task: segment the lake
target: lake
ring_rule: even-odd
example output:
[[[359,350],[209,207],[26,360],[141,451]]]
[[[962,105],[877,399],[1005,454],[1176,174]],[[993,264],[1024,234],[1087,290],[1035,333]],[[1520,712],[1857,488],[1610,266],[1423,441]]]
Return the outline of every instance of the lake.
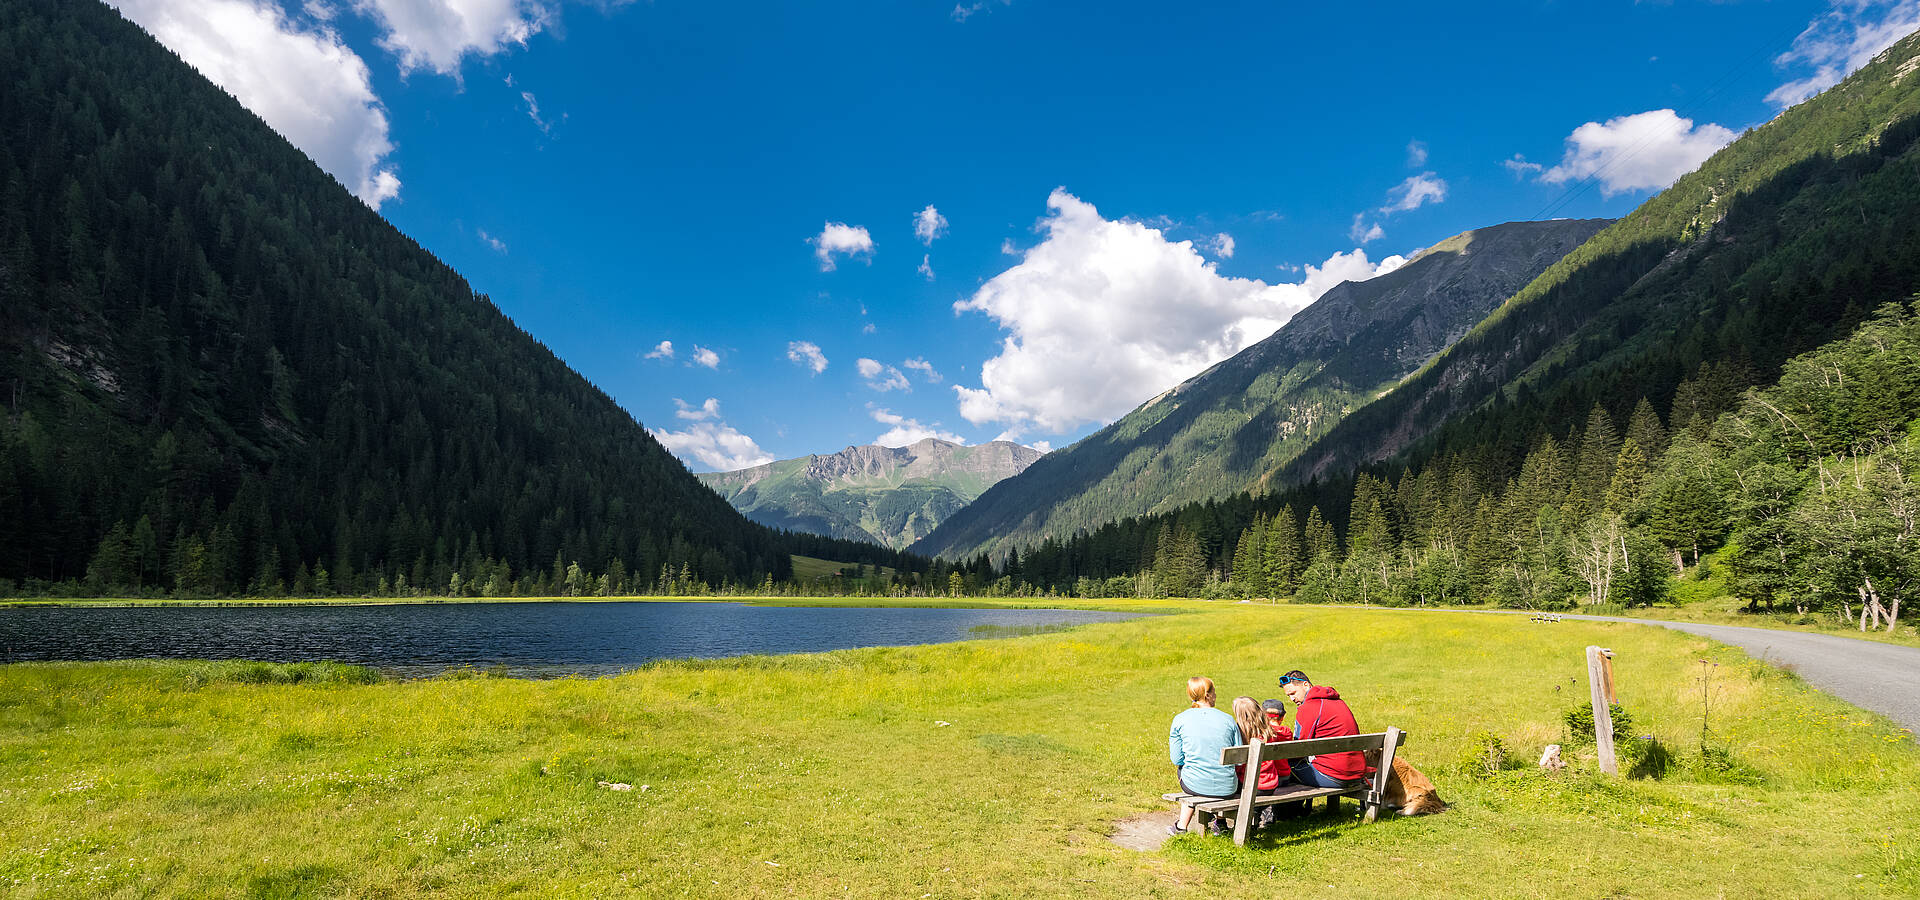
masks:
[[[252,659],[281,662],[329,660],[366,665],[398,674],[427,674],[459,667],[505,667],[511,674],[533,676],[612,673],[659,659],[815,652],[846,648],[934,643],[965,640],[1011,629],[1050,628],[1136,618],[1133,614],[1080,610],[779,607],[727,602],[619,602],[615,601],[405,605],[97,608],[64,607],[0,609],[0,658],[9,661],[155,658]]]

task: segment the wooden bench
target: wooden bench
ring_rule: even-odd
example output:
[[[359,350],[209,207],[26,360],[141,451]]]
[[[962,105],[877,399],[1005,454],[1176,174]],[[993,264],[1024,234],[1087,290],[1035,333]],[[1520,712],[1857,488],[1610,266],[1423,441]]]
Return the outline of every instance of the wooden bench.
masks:
[[[1164,794],[1162,798],[1196,808],[1196,827],[1215,816],[1225,816],[1233,822],[1233,842],[1243,847],[1250,832],[1255,811],[1266,806],[1325,798],[1332,807],[1341,797],[1352,795],[1362,799],[1364,822],[1373,823],[1382,807],[1395,753],[1406,740],[1406,733],[1392,726],[1384,732],[1344,737],[1248,744],[1223,749],[1221,765],[1245,765],[1248,773],[1257,773],[1259,762],[1278,759],[1294,759],[1341,752],[1379,753],[1374,777],[1351,788],[1323,788],[1297,784],[1284,785],[1271,795],[1259,795],[1256,776],[1245,778],[1238,798],[1211,798],[1179,793]]]

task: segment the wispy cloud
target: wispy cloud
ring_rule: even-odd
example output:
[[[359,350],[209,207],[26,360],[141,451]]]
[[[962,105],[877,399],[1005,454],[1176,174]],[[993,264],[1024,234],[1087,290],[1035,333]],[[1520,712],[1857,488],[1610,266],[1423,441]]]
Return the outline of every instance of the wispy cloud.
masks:
[[[1384,237],[1384,229],[1379,223],[1366,221],[1364,214],[1355,214],[1348,236],[1357,244],[1363,245]]]
[[[788,343],[786,358],[817,375],[825,371],[829,364],[828,359],[817,344],[807,341],[793,341]]]
[[[491,249],[499,253],[504,254],[508,252],[507,245],[501,240],[496,237],[491,235],[484,229],[477,229],[477,234],[480,240]]]
[[[870,389],[880,392],[896,390],[911,391],[910,383],[898,369],[869,358],[859,358],[856,363],[857,370]]]
[[[1388,191],[1388,203],[1379,210],[1384,213],[1394,213],[1414,210],[1425,204],[1443,202],[1447,194],[1447,183],[1433,172],[1429,171],[1408,178]]]
[[[716,351],[696,345],[689,358],[690,363],[712,369],[717,369],[720,362],[720,356]]]
[[[702,421],[718,418],[720,414],[718,399],[709,397],[701,406],[693,406],[678,398],[674,398],[674,402],[678,408],[675,414],[677,418],[693,421]]]
[[[529,116],[543,134],[551,135],[552,127],[550,122],[542,118],[537,98],[532,92],[523,90],[520,95],[525,105]]]
[[[905,447],[928,438],[964,445],[968,443],[965,438],[957,434],[939,429],[939,423],[935,422],[930,425],[924,425],[915,419],[895,414],[888,410],[869,404],[870,414],[876,422],[892,426],[889,430],[873,439],[874,444],[887,447]]]
[[[675,348],[670,340],[662,340],[649,352],[644,355],[645,359],[675,359]]]
[[[974,16],[982,13],[991,11],[995,6],[1010,6],[1013,0],[977,0],[977,2],[956,4],[950,15],[953,21],[963,23]]]
[[[902,365],[908,369],[919,371],[929,383],[940,383],[943,379],[940,373],[936,371],[932,364],[923,358],[916,357],[905,360]]]
[[[1830,10],[1813,20],[1788,50],[1774,60],[1780,68],[1812,68],[1809,74],[1781,85],[1766,96],[1768,102],[1782,108],[1794,105],[1836,84],[1847,75],[1864,65],[1903,37],[1920,29],[1920,0],[1900,0],[1896,2],[1875,2],[1871,0],[1837,0]]]

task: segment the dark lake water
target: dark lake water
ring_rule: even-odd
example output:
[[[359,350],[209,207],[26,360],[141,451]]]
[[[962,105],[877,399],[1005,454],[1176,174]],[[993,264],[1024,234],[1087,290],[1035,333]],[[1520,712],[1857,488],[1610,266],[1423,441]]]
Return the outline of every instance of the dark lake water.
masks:
[[[1135,618],[1131,614],[1073,610],[762,607],[720,602],[515,603],[349,606],[97,608],[0,608],[0,658],[8,661],[154,658],[253,659],[280,662],[334,660],[416,675],[465,666],[502,667],[520,675],[603,674],[661,659],[812,652],[846,648],[948,642],[985,636],[976,627],[1024,628],[1086,624]]]

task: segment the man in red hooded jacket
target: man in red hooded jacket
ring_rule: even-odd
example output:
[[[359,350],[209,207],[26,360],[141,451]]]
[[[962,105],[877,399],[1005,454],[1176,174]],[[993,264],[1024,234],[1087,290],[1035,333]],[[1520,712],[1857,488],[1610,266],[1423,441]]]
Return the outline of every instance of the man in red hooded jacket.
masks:
[[[1297,707],[1295,718],[1295,738],[1299,740],[1353,736],[1360,733],[1354,715],[1334,688],[1314,685],[1302,671],[1294,670],[1281,677],[1280,686]],[[1301,783],[1322,787],[1347,788],[1359,786],[1371,772],[1361,751],[1349,751],[1308,757],[1309,765],[1293,765],[1293,778]]]

